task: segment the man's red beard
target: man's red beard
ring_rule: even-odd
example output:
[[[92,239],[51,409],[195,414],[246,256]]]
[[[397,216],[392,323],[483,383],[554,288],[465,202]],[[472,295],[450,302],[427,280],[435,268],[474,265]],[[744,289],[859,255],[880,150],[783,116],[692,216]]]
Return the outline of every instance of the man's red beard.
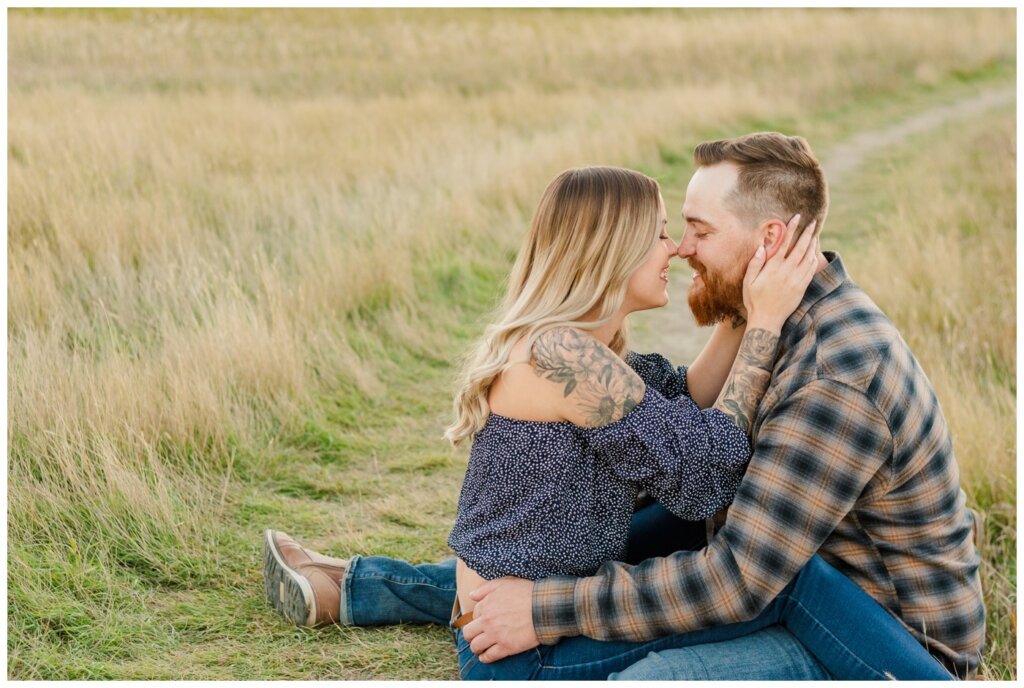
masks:
[[[702,287],[692,283],[688,293],[688,303],[698,326],[711,326],[728,319],[740,318],[740,309],[743,304],[743,273],[736,277],[727,277],[709,272],[703,265],[691,258],[688,262],[691,268],[701,276]]]

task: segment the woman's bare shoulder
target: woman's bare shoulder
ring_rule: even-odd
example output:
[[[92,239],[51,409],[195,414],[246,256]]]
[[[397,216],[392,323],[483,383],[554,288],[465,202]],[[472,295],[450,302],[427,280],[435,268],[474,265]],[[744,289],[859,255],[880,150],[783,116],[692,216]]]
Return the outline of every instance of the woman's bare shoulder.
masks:
[[[557,387],[537,374],[524,337],[513,346],[509,359],[513,364],[497,377],[490,389],[488,396],[488,404],[492,412],[507,417],[523,420],[541,422],[550,422],[566,420],[559,409],[561,402]]]
[[[531,365],[535,374],[555,386],[558,392],[558,411],[565,419],[582,426],[599,427],[617,421],[643,400],[646,385],[626,362],[608,347],[588,333],[571,327],[560,327],[544,332],[536,341],[533,347]]]

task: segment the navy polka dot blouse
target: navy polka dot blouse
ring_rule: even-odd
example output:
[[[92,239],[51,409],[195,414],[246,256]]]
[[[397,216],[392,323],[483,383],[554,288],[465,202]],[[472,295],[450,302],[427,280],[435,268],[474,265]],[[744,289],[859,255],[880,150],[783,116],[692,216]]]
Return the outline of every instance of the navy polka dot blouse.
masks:
[[[617,422],[598,428],[586,428],[567,421],[542,422],[513,419],[492,413],[475,436],[459,500],[456,521],[447,542],[457,555],[486,580],[511,575],[533,580],[554,575],[590,576],[606,561],[623,559],[636,496],[643,488],[673,513],[686,520],[699,520],[715,514],[732,501],[751,452],[749,438],[726,415],[715,409],[700,410],[688,394],[684,368],[675,369],[659,354],[629,354],[628,362],[648,385],[642,402]]]

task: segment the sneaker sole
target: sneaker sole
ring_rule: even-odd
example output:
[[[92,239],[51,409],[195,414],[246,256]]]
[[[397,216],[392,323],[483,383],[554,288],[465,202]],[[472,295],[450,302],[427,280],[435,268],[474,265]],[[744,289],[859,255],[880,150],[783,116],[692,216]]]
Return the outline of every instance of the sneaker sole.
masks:
[[[310,583],[286,564],[272,536],[273,530],[265,530],[263,561],[265,592],[268,603],[292,623],[299,626],[313,626],[316,618],[316,603]]]

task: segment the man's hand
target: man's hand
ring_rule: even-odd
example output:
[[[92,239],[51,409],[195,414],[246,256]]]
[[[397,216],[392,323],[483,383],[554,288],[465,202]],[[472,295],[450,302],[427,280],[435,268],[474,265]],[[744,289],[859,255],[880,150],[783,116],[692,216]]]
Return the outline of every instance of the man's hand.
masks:
[[[462,629],[464,636],[481,662],[490,663],[531,649],[539,645],[532,621],[532,601],[533,581],[512,577],[505,577],[489,581],[469,594],[476,603],[473,612],[474,620]]]

